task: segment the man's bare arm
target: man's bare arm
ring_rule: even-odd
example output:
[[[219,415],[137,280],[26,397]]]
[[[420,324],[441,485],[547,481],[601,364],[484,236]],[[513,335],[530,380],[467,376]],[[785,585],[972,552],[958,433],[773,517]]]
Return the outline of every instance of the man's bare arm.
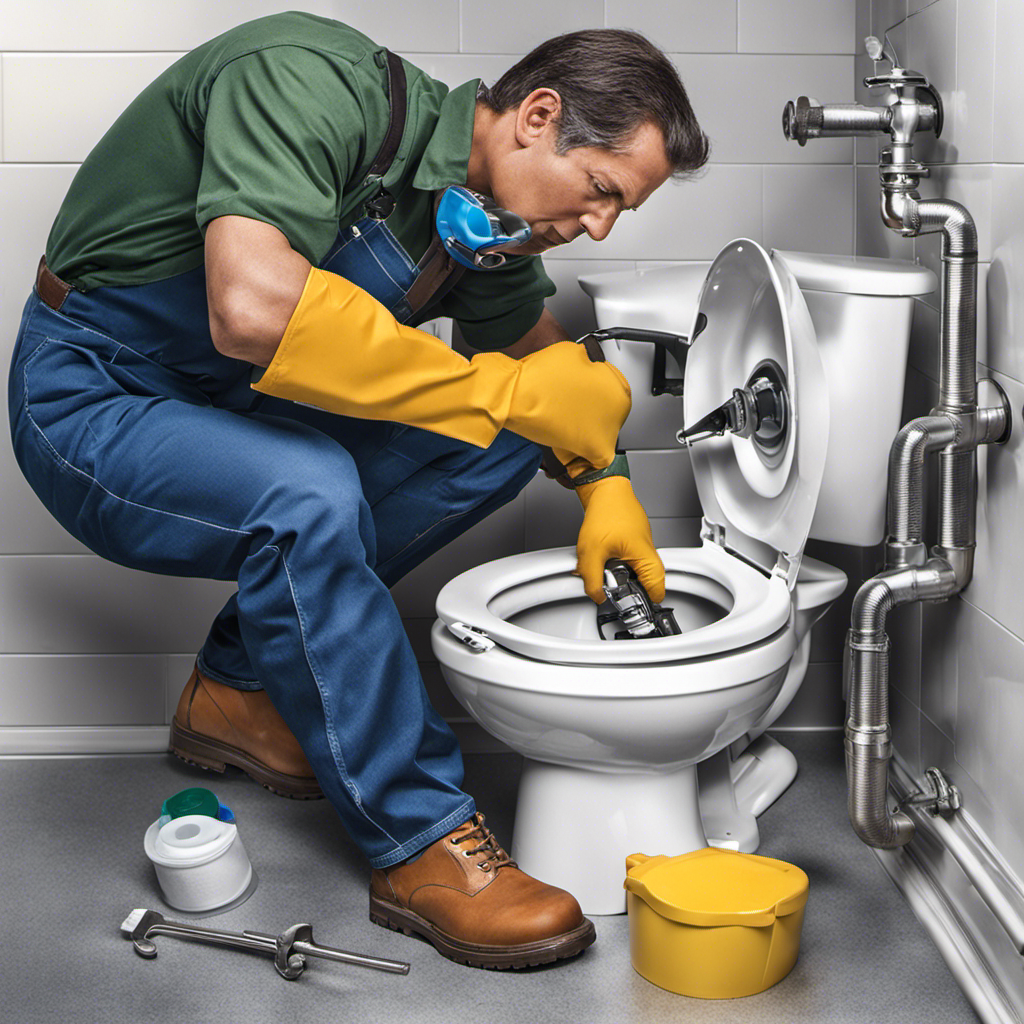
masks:
[[[211,334],[215,346],[222,354],[265,367],[271,362],[301,295],[311,264],[291,247],[285,235],[276,227],[254,219],[233,215],[217,217],[208,224],[205,239],[206,282]]]
[[[555,343],[562,341],[569,340],[569,335],[546,307],[538,322],[530,331],[514,344],[503,349],[499,350],[513,358],[517,359]]]
[[[300,297],[311,266],[309,262],[291,247],[285,235],[276,227],[254,219],[233,215],[213,219],[207,226],[205,241],[206,280],[211,333],[215,347],[223,354],[264,367],[270,364]],[[536,325],[516,343],[501,350],[513,358],[518,358],[568,338],[568,334],[546,308]]]

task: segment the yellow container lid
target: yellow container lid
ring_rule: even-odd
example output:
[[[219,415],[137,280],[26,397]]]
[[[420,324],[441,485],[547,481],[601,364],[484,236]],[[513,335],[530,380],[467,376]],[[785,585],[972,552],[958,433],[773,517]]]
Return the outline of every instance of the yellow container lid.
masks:
[[[795,912],[805,906],[809,882],[805,872],[795,865],[765,857],[710,847],[673,857],[634,854],[626,859],[627,875],[624,885],[627,891],[639,897],[655,912],[672,921],[694,926],[719,926],[734,925],[761,927],[773,925],[776,918]]]

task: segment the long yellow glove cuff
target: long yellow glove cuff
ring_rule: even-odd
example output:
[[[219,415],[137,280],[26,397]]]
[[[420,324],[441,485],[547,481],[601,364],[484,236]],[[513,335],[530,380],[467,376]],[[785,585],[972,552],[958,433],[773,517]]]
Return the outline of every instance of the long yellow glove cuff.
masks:
[[[517,361],[499,352],[478,353],[469,361],[432,335],[398,324],[387,309],[367,292],[340,276],[313,267],[273,360],[260,379],[252,384],[254,390],[353,417],[393,421],[419,427],[486,448],[504,426],[539,444],[563,448],[602,468],[612,461],[616,436],[630,409],[629,384],[610,363],[591,363],[584,347],[571,342],[557,343]]]
[[[616,475],[578,486],[576,490],[584,510],[584,519],[577,540],[577,572],[582,576],[586,593],[597,605],[607,600],[603,590],[605,564],[609,558],[620,558],[631,566],[653,602],[659,604],[665,599],[665,572],[663,563],[655,548],[649,522],[642,506],[635,495],[628,477]],[[555,450],[555,454],[565,465],[570,476],[574,479],[593,468],[582,458],[572,458],[570,452]]]

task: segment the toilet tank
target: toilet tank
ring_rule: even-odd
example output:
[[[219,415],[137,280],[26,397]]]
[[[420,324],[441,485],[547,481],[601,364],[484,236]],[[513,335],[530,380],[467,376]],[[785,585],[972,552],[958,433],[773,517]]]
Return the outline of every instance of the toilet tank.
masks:
[[[938,282],[932,271],[907,261],[774,251],[794,275],[803,293],[815,330],[829,389],[830,429],[824,475],[810,537],[856,546],[872,546],[884,540],[888,452],[900,424],[914,297],[934,292]],[[701,286],[710,262],[580,277],[580,285],[593,298],[598,327],[633,326],[689,334],[694,319]],[[682,427],[682,401],[650,394],[654,347],[644,342],[604,342],[605,355],[630,379],[634,407],[619,439],[625,450],[676,448],[675,432]],[[669,356],[667,375],[679,375]],[[690,474],[688,462],[680,459],[680,472]]]

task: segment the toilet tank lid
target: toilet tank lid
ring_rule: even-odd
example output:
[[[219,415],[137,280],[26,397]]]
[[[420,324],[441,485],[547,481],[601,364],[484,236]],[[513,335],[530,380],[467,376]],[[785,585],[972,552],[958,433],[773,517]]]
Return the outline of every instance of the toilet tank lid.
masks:
[[[802,290],[883,296],[911,296],[931,294],[938,285],[937,276],[928,268],[909,261],[874,257],[850,256],[774,250],[771,255],[783,259]]]

